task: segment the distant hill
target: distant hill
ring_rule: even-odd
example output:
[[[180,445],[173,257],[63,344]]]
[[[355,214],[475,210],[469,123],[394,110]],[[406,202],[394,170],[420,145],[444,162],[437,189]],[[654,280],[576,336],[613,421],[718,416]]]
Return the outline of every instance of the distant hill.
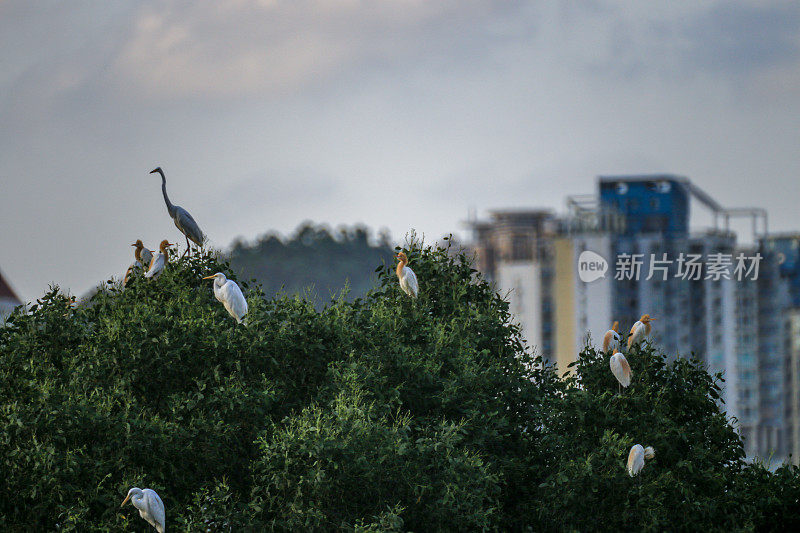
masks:
[[[273,232],[265,234],[252,243],[235,241],[229,254],[232,269],[245,280],[253,278],[260,282],[267,296],[283,291],[290,294],[312,289],[318,303],[327,301],[330,296],[338,294],[349,281],[350,290],[348,300],[363,296],[376,280],[375,268],[383,263],[393,262],[393,247],[387,232],[382,232],[376,240],[372,240],[370,231],[366,226],[343,227],[333,231],[327,225],[303,222],[288,239]]]

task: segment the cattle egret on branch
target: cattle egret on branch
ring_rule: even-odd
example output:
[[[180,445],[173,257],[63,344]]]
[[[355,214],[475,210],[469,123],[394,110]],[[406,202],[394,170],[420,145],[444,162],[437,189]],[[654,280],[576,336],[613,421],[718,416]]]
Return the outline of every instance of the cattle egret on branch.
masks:
[[[126,497],[121,506],[122,508],[130,500],[134,507],[138,509],[140,516],[156,529],[158,533],[164,533],[165,529],[165,509],[162,501],[156,492],[150,488],[140,489],[135,487],[130,489]]]
[[[131,275],[133,274],[134,270],[143,268],[143,265],[149,265],[152,260],[153,256],[152,252],[144,246],[140,239],[130,246],[136,247],[134,251],[135,261],[130,266],[126,272],[122,285],[126,285]]]
[[[136,251],[140,254],[136,258],[144,265],[149,265],[152,260],[153,256],[153,252],[143,245],[141,239],[137,239],[137,241],[131,245],[136,247]]]
[[[609,361],[610,368],[613,374],[619,383],[621,387],[627,387],[630,385],[632,373],[628,362],[624,355],[617,351],[611,357]]]
[[[654,458],[655,452],[653,448],[649,446],[646,448],[639,444],[635,444],[630,450],[627,463],[627,469],[630,476],[633,477],[637,475],[642,469],[646,459],[648,460]]]
[[[205,238],[203,233],[194,219],[186,210],[179,206],[173,205],[169,199],[166,190],[166,181],[164,173],[160,166],[153,170],[149,173],[159,173],[162,178],[162,191],[165,203],[169,214],[173,219],[175,225],[186,237],[187,250],[183,255],[189,252],[189,240],[202,247]]]
[[[603,342],[603,352],[605,353],[609,351],[615,352],[619,347],[621,338],[619,334],[618,325],[619,324],[616,320],[613,324],[611,329],[607,331],[604,335]]]
[[[232,280],[228,280],[223,273],[216,273],[202,279],[213,279],[213,289],[216,299],[221,302],[230,315],[237,320],[237,323],[241,323],[243,318],[248,313],[248,304],[239,286]]]
[[[407,266],[408,262],[408,258],[404,252],[400,252],[394,256],[399,260],[399,262],[396,268],[396,272],[401,289],[408,295],[414,298],[416,298],[418,294],[418,283],[416,275],[411,268]]]
[[[154,255],[149,267],[148,271],[145,275],[146,278],[158,278],[162,273],[168,262],[168,257],[167,248],[175,245],[170,243],[165,238],[160,245],[160,251]]]
[[[632,327],[628,339],[628,350],[633,345],[643,340],[649,336],[651,331],[651,326],[650,322],[658,319],[652,318],[647,314],[644,314]]]

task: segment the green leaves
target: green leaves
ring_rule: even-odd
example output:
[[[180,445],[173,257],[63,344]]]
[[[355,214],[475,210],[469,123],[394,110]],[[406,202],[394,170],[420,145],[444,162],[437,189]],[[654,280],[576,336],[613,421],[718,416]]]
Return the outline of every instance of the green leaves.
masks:
[[[374,289],[352,303],[340,296],[321,309],[302,297],[265,298],[256,284],[245,290],[250,306],[247,326],[236,326],[201,277],[220,270],[235,279],[227,264],[211,252],[172,262],[157,281],[134,276],[124,289],[116,285],[98,291],[90,302],[73,310],[55,286],[26,314],[14,315],[0,335],[0,530],[146,531],[135,510],[117,507],[130,486],[156,488],[165,503],[168,521],[180,530],[347,530],[358,531],[495,530],[602,530],[797,529],[798,469],[783,467],[773,474],[760,465],[745,465],[741,441],[718,408],[719,376],[709,376],[698,362],[686,359],[669,360],[646,344],[626,354],[633,370],[633,383],[620,394],[605,356],[588,347],[572,367],[575,374],[561,381],[550,366],[526,352],[506,303],[476,274],[467,257],[450,248],[422,247],[413,241],[405,250],[420,281],[420,296],[413,301],[400,291],[391,263],[380,266]],[[628,450],[636,443],[655,447],[656,455],[634,479],[624,470]],[[300,240],[314,243],[321,235],[306,231]]]

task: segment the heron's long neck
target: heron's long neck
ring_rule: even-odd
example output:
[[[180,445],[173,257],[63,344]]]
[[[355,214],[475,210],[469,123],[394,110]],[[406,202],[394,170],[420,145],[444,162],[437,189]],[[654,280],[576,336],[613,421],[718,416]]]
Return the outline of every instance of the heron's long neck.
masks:
[[[651,331],[651,326],[650,322],[646,322],[648,323],[645,323],[645,331],[647,335],[649,335]]]
[[[166,264],[169,261],[169,257],[167,251],[167,247],[160,247],[160,250],[164,257],[164,260]]]
[[[396,268],[396,273],[398,277],[402,277],[404,267],[406,266],[407,262],[407,260],[403,259],[401,259]]]
[[[134,494],[131,498],[132,503],[134,507],[141,510],[143,507],[143,501],[144,495],[142,494]]]
[[[166,189],[166,180],[163,171],[158,170],[162,178],[162,191],[165,202],[169,213],[172,215],[175,209],[173,204],[170,201]]]
[[[141,261],[141,255],[142,249],[138,247],[135,250],[135,258],[137,261]]]

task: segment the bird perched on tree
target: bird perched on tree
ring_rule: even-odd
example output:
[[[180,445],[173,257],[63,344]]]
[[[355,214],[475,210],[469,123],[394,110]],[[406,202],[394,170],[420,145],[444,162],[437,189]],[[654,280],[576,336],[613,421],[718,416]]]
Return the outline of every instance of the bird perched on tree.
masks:
[[[241,323],[243,318],[248,313],[248,304],[239,286],[232,280],[228,280],[224,274],[219,272],[209,276],[207,276],[202,279],[213,279],[213,289],[216,299],[221,302],[230,315],[237,320],[237,323]]]
[[[135,261],[127,270],[123,281],[123,285],[126,285],[131,275],[133,274],[134,270],[143,268],[143,265],[149,265],[152,260],[153,256],[152,252],[144,246],[140,239],[131,245],[135,247],[134,253],[135,257]]]
[[[134,507],[138,509],[140,516],[156,529],[157,533],[164,533],[165,529],[165,511],[163,503],[161,499],[155,491],[149,488],[141,489],[134,487],[129,490],[127,496],[120,506],[123,507],[130,500]]]
[[[408,262],[408,259],[405,253],[401,251],[394,256],[399,260],[399,262],[396,268],[396,272],[401,289],[408,295],[416,299],[419,290],[417,278],[415,274],[411,268],[407,266]]]
[[[615,351],[619,348],[621,337],[620,338],[618,327],[619,323],[615,321],[612,326],[610,330],[605,333],[603,339],[603,352],[605,353],[609,351]]]
[[[130,246],[135,246],[135,254],[136,258],[144,265],[149,265],[152,260],[153,256],[153,252],[143,245],[141,239],[137,239],[137,241]],[[139,255],[136,255],[137,251]]]
[[[655,318],[651,318],[648,314],[644,314],[631,328],[628,339],[628,350],[633,345],[648,337],[651,331],[651,321],[658,320]]]
[[[168,262],[168,252],[167,247],[175,245],[170,243],[165,239],[160,243],[159,252],[154,255],[147,272],[145,275],[146,278],[158,278],[162,273]]]
[[[189,240],[202,247],[205,237],[198,225],[191,215],[186,210],[179,206],[173,205],[169,200],[166,189],[166,181],[164,173],[160,166],[153,170],[149,173],[159,173],[162,178],[162,191],[165,203],[169,214],[173,219],[175,225],[186,237],[187,250],[183,255],[187,254],[190,246]]]
[[[628,362],[624,355],[617,350],[615,352],[610,358],[609,363],[611,371],[619,383],[621,387],[627,387],[630,385],[632,373]]]
[[[642,469],[645,463],[645,459],[649,460],[653,458],[655,454],[654,448],[649,446],[646,448],[639,444],[635,444],[630,450],[627,463],[627,469],[630,476],[633,477],[637,475]]]

